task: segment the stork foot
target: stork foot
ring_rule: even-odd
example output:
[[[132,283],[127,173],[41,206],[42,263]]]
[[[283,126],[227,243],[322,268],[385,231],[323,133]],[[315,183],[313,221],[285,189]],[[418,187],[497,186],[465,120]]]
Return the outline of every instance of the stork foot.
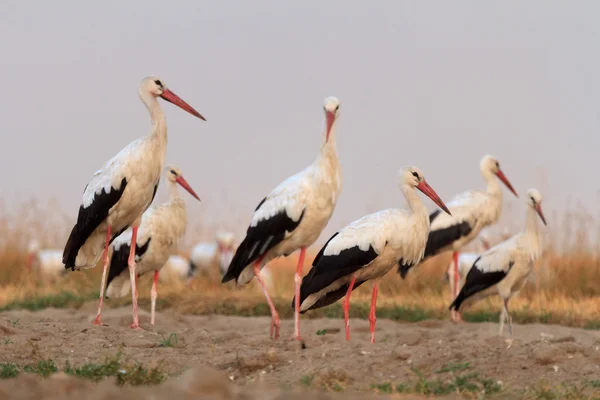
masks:
[[[91,323],[94,325],[101,326],[105,326],[105,325],[101,320],[100,316],[98,315],[94,321]]]
[[[141,330],[141,331],[145,330],[139,325],[139,322],[138,324],[134,323],[132,323],[129,327],[129,328],[137,330]]]
[[[272,319],[270,329],[270,337],[275,340],[278,339],[280,330],[280,320],[279,316],[277,312],[276,312],[272,315]]]

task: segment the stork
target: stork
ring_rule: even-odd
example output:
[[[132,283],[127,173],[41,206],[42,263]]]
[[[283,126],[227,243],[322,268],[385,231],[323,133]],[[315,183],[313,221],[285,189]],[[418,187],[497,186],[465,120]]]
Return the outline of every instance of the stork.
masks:
[[[190,261],[182,256],[176,255],[171,255],[167,260],[163,267],[159,270],[159,281],[165,283],[173,281],[174,279],[182,281],[187,281],[191,278],[191,274]]]
[[[29,272],[32,272],[34,268],[46,278],[56,279],[62,277],[66,272],[65,267],[62,261],[62,251],[58,249],[40,249],[40,244],[35,240],[33,240],[29,243],[26,267]]]
[[[133,235],[133,231],[129,229],[117,238],[113,245],[114,250],[111,260],[109,273],[107,282],[108,286],[106,291],[107,297],[121,297],[126,295],[130,286],[128,282],[131,278],[127,271],[129,253],[135,238],[136,278],[150,272],[154,272],[153,283],[151,293],[151,325],[155,324],[155,309],[159,271],[165,264],[170,256],[176,251],[178,243],[185,233],[187,222],[186,202],[180,195],[177,187],[178,183],[195,198],[200,199],[184,178],[179,167],[168,165],[165,169],[165,177],[168,183],[169,199],[167,203],[153,206],[143,214],[137,237]],[[100,307],[96,318],[100,319]],[[133,307],[138,307],[136,301]],[[134,308],[135,315],[138,309]],[[137,292],[135,296],[137,301]]]
[[[526,222],[524,231],[493,247],[478,257],[467,275],[465,283],[460,292],[449,307],[457,312],[465,301],[471,302],[497,293],[502,298],[504,305],[500,317],[500,325],[499,334],[502,334],[505,320],[508,320],[510,334],[512,337],[512,319],[509,314],[508,305],[510,299],[520,291],[531,273],[535,262],[541,255],[542,247],[539,229],[537,221],[538,216],[546,226],[546,221],[541,206],[543,197],[537,189],[530,189],[527,193],[527,203]]]
[[[485,155],[480,162],[480,170],[487,183],[487,191],[469,191],[456,196],[448,205],[453,215],[441,214],[438,209],[429,216],[431,227],[423,261],[442,252],[449,250],[453,250],[454,276],[458,276],[458,251],[469,243],[479,234],[481,230],[493,224],[498,220],[501,213],[503,201],[502,192],[496,177],[500,179],[517,198],[518,195],[500,168],[499,160],[490,155]],[[399,266],[398,270],[403,279],[413,265],[408,266]]]
[[[428,212],[414,189],[418,189],[448,214],[450,213],[435,191],[429,186],[420,170],[415,166],[401,169],[398,175],[398,184],[408,203],[409,211],[398,209],[387,209],[365,216],[334,234],[316,256],[312,268],[302,281],[300,300],[302,313],[331,304],[345,296],[343,304],[345,321],[346,340],[349,340],[349,302],[351,291],[368,280],[373,280],[373,290],[369,317],[370,325],[370,340],[373,344],[375,340],[376,301],[380,279],[396,265],[414,265],[422,259],[425,249],[430,226]]]
[[[299,249],[300,253],[294,279],[296,297],[299,298],[302,271],[306,248],[314,243],[327,224],[334,210],[341,188],[342,178],[336,148],[336,122],[340,113],[339,109],[340,103],[336,97],[328,97],[324,102],[325,130],[320,152],[316,160],[304,170],[290,177],[278,186],[257,205],[245,237],[236,252],[222,281],[224,283],[234,279],[239,284],[246,284],[256,275],[271,310],[272,318],[270,329],[270,336],[275,339],[279,336],[280,322],[278,313],[259,274],[260,269],[271,260],[280,256],[287,256]],[[296,303],[294,338],[301,340],[299,329],[299,303]]]
[[[199,243],[191,251],[190,259],[191,275],[194,275],[201,271],[206,272],[219,269],[221,277],[226,273],[233,257],[235,244],[235,237],[233,233],[224,231],[218,231],[215,236],[215,242],[209,243]]]
[[[159,97],[174,104],[200,119],[205,120],[201,115],[169,89],[158,77],[152,76],[142,79],[139,88],[139,96],[151,115],[152,131],[150,135],[133,141],[96,172],[85,188],[76,223],[71,232],[63,252],[63,264],[72,270],[83,268],[93,268],[103,254],[104,263],[101,287],[104,289],[108,263],[108,248],[112,241],[131,226],[135,240],[142,213],[150,206],[156,193],[163,167],[167,148],[167,131],[166,120],[157,98]],[[132,328],[139,328],[136,299],[135,279],[131,279],[132,299],[134,303],[134,311]],[[135,277],[135,253],[132,249],[128,260],[131,278]],[[101,290],[100,297],[100,309],[104,295]],[[101,325],[101,321],[98,317],[93,324]]]

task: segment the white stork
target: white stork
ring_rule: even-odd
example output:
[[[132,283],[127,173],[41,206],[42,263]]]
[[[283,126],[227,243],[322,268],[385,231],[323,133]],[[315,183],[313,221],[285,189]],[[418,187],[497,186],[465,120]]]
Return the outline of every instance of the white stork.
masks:
[[[58,249],[40,249],[40,245],[36,240],[32,240],[28,247],[28,251],[26,267],[29,272],[32,272],[34,268],[46,278],[56,279],[62,277],[66,273],[65,266],[62,261],[62,251]]]
[[[150,135],[133,141],[105,164],[102,169],[96,172],[85,188],[76,223],[71,232],[63,253],[65,268],[77,269],[94,267],[103,254],[104,264],[102,280],[102,288],[104,288],[108,263],[108,248],[111,242],[128,228],[132,226],[135,239],[142,213],[149,207],[155,195],[164,163],[167,146],[167,131],[166,120],[157,98],[159,97],[174,104],[193,115],[204,120],[201,115],[169,89],[155,76],[143,78],[139,87],[139,96],[149,111],[152,123],[152,131]],[[132,299],[134,303],[134,312],[132,328],[139,328],[135,298],[135,280],[131,279]],[[130,275],[135,277],[135,255],[132,249],[129,259]],[[100,319],[96,319],[93,324],[101,324]],[[100,292],[100,304],[104,293]]]
[[[528,192],[526,222],[524,231],[493,247],[481,255],[475,262],[467,275],[465,283],[456,299],[450,304],[450,309],[458,310],[465,301],[471,302],[497,293],[503,299],[504,305],[500,317],[500,327],[499,334],[502,334],[505,319],[508,319],[509,330],[512,337],[512,321],[508,309],[509,299],[520,291],[533,269],[535,261],[541,256],[542,248],[540,234],[537,220],[538,214],[545,226],[546,221],[541,208],[542,197],[539,191],[531,188]]]
[[[482,232],[479,237],[480,242],[479,251],[477,252],[455,252],[454,255],[458,255],[458,259],[451,261],[448,267],[447,275],[450,287],[451,295],[452,299],[456,298],[464,282],[469,271],[478,257],[484,252],[488,250],[491,246],[488,237]],[[456,321],[462,321],[460,313],[453,310],[451,310],[451,318]],[[501,240],[505,240],[509,238],[511,234],[504,233]],[[456,269],[455,265],[459,267]]]
[[[468,191],[457,196],[447,204],[453,215],[441,214],[438,209],[430,215],[431,228],[423,260],[448,250],[452,250],[455,263],[455,275],[458,275],[457,268],[458,251],[477,237],[481,230],[493,224],[498,220],[502,210],[503,198],[501,189],[496,176],[500,179],[514,195],[518,197],[516,192],[500,168],[498,160],[492,156],[486,155],[481,159],[480,164],[481,173],[487,182],[487,191]],[[400,266],[398,270],[404,279],[411,266]]]
[[[440,208],[449,213],[443,202],[426,181],[421,171],[415,167],[405,167],[398,172],[398,184],[407,201],[410,210],[388,209],[371,214],[359,219],[332,236],[316,256],[312,268],[302,281],[300,300],[302,313],[331,304],[346,295],[343,303],[345,320],[346,340],[349,340],[349,302],[351,291],[368,280],[373,280],[373,292],[369,317],[371,344],[375,341],[376,301],[379,283],[382,277],[396,265],[410,265],[418,263],[424,255],[430,224],[427,210],[414,189],[418,189],[435,202]]]
[[[191,278],[190,273],[191,269],[189,260],[181,256],[177,255],[171,255],[168,259],[164,266],[160,269],[159,274],[159,280],[164,283],[171,282],[172,280],[187,281]]]
[[[334,210],[341,189],[342,177],[336,149],[336,122],[340,114],[339,109],[340,103],[336,97],[328,97],[324,102],[325,122],[325,130],[320,152],[317,158],[309,167],[284,181],[259,203],[255,210],[245,238],[239,246],[223,279],[223,283],[235,279],[238,284],[247,284],[255,275],[263,291],[272,313],[272,321],[270,326],[271,336],[275,339],[279,336],[280,322],[278,313],[259,274],[260,269],[271,260],[280,256],[288,256],[300,248],[300,254],[295,275],[295,294],[299,297],[302,270],[306,248],[314,243],[327,224]],[[295,339],[301,340],[299,329],[299,303],[296,303],[295,322]]]
[[[154,205],[143,214],[138,234],[135,238],[136,278],[150,272],[154,272],[153,283],[151,294],[151,325],[155,324],[155,309],[159,271],[176,250],[179,242],[185,233],[187,222],[186,202],[180,195],[176,184],[180,185],[196,199],[201,200],[183,177],[179,168],[170,165],[165,168],[165,177],[168,183],[169,195],[169,202],[159,205]],[[128,262],[132,241],[133,243],[131,227],[115,240],[113,246],[114,250],[111,260],[106,293],[107,297],[121,297],[126,295],[131,285],[129,284],[130,276],[127,272]],[[100,319],[100,308],[97,319]],[[136,315],[138,310],[134,308],[134,312]],[[133,307],[138,307],[136,301]],[[137,293],[133,294],[137,300]]]
[[[221,277],[225,274],[232,260],[235,248],[235,236],[232,232],[218,231],[215,236],[215,242],[207,243],[199,243],[191,250],[190,261],[190,275],[194,276],[201,271],[206,272],[216,270],[220,271]]]

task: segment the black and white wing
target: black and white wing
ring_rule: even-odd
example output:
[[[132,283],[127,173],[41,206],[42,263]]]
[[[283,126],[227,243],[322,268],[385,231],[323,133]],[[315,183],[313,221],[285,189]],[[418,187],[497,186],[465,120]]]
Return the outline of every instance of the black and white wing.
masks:
[[[459,294],[449,307],[450,309],[459,310],[462,303],[470,297],[475,295],[501,282],[508,274],[515,262],[515,241],[511,240],[489,250],[477,258],[467,275],[464,285]]]
[[[281,184],[268,196],[259,203],[253,215],[251,223],[247,230],[246,236],[237,249],[227,271],[223,277],[222,283],[238,278],[245,268],[265,255],[268,251],[293,234],[295,229],[301,224],[306,208],[306,194],[310,189],[305,181],[305,176],[301,173],[289,178]]]

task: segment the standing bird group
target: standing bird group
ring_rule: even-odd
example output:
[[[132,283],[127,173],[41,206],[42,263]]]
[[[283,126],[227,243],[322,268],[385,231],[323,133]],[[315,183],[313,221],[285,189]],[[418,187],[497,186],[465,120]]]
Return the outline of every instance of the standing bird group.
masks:
[[[151,325],[155,323],[155,307],[159,271],[166,265],[189,279],[204,264],[218,264],[223,275],[222,283],[233,280],[242,286],[256,277],[271,311],[270,335],[274,340],[280,336],[280,319],[261,270],[273,259],[300,251],[294,278],[295,290],[292,306],[295,311],[294,339],[300,340],[300,314],[335,302],[343,298],[346,337],[349,341],[349,301],[352,290],[370,280],[374,284],[369,317],[371,342],[375,342],[376,304],[379,284],[384,275],[396,267],[404,278],[411,267],[448,249],[454,252],[454,276],[458,277],[458,251],[473,240],[481,230],[497,221],[502,210],[502,193],[496,177],[518,196],[494,157],[487,155],[480,162],[481,171],[488,185],[486,191],[468,192],[458,196],[446,206],[415,165],[399,170],[398,184],[408,204],[408,210],[386,209],[361,218],[334,234],[318,253],[308,274],[302,278],[306,249],[316,241],[330,220],[341,192],[342,178],[336,147],[337,120],[340,114],[340,101],[334,97],[327,97],[323,106],[325,119],[321,148],[315,161],[302,171],[286,179],[261,201],[254,211],[244,238],[234,252],[233,235],[218,235],[216,246],[199,246],[192,250],[189,264],[173,255],[185,229],[187,220],[185,202],[178,194],[177,183],[199,200],[176,166],[164,166],[167,142],[166,122],[157,98],[163,98],[204,121],[201,115],[171,91],[157,77],[146,77],[140,84],[139,93],[151,116],[153,130],[149,136],[134,141],[106,163],[85,188],[78,217],[63,252],[64,269],[92,268],[103,255],[104,265],[96,324],[101,324],[100,318],[105,286],[107,297],[123,296],[132,291],[133,317],[132,328],[140,328],[137,312],[137,277],[153,271]],[[505,301],[503,315],[509,322],[508,299],[520,289],[541,249],[535,217],[529,213],[525,232],[497,245],[477,258],[467,275],[464,286],[450,307],[457,311],[465,300],[497,292]],[[163,169],[169,186],[170,197],[168,203],[148,209],[154,198]],[[529,205],[545,222],[541,209],[541,194],[532,188],[529,193]],[[441,209],[429,215],[415,189],[426,195]],[[114,249],[109,269],[109,247],[112,243]]]

